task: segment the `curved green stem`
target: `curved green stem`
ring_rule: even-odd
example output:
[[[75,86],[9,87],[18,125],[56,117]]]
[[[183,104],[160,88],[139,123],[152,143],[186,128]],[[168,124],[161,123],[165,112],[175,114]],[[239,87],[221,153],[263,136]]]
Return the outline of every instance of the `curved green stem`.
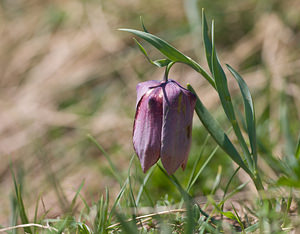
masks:
[[[170,69],[175,63],[176,62],[170,62],[166,67],[164,75],[164,81],[168,81],[168,76]]]

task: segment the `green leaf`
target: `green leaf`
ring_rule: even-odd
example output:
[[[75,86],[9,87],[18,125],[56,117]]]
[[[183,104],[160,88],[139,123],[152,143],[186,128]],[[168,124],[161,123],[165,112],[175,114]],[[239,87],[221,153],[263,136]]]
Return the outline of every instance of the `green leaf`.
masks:
[[[143,17],[141,16],[140,15],[140,20],[143,30],[148,33],[148,31],[145,26],[144,23]]]
[[[248,134],[251,148],[253,157],[254,157],[255,164],[257,164],[257,153],[256,132],[256,122],[254,106],[253,100],[250,92],[248,87],[246,83],[243,79],[229,64],[226,65],[228,69],[232,74],[238,83],[242,94],[244,105],[246,120]]]
[[[216,88],[219,95],[222,106],[227,117],[231,124],[240,144],[249,167],[252,172],[253,170],[253,164],[249,150],[242,134],[240,128],[236,119],[234,110],[232,102],[227,83],[227,79],[223,69],[222,68],[216,52],[214,40],[214,25],[212,22],[212,62],[213,76],[215,80]]]
[[[146,32],[138,31],[140,30],[128,29],[120,29],[118,30],[129,32],[145,40],[149,43],[156,48],[169,59],[174,62],[180,62],[186,64],[190,66],[198,72],[214,87],[215,87],[214,81],[213,79],[199,64],[189,57],[185,55],[179,51],[167,42],[160,38],[156,36]]]
[[[242,168],[252,177],[252,173],[245,164],[242,159],[238,152],[231,142],[226,134],[218,123],[209,112],[203,104],[195,92],[191,85],[187,84],[187,88],[197,96],[197,100],[195,109],[198,116],[204,126],[214,139],[217,143],[231,158],[234,162],[235,162]]]
[[[206,57],[209,68],[211,72],[213,71],[212,68],[212,44],[210,39],[209,38],[208,28],[207,21],[205,15],[204,9],[202,9],[202,32],[203,42],[204,44]]]
[[[238,219],[232,212],[228,211],[226,212],[221,212],[221,214],[228,218],[232,220],[238,221]]]
[[[235,215],[237,219],[238,223],[239,223],[242,230],[244,233],[244,226],[238,213],[232,203],[231,204],[231,205],[235,213]]]
[[[152,61],[148,55],[148,54],[141,44],[134,38],[133,38],[136,43],[138,46],[140,50],[145,56],[148,61],[152,64],[158,67],[162,67],[166,66],[171,62],[172,62],[171,60],[167,59],[162,59],[154,61]]]
[[[236,216],[231,212],[230,211],[224,212],[221,210],[219,206],[213,198],[213,197],[209,195],[210,196],[207,196],[208,201],[214,206],[216,210],[226,217],[230,219],[238,221]]]
[[[179,51],[171,45],[165,41],[156,36],[149,33],[131,29],[121,29],[119,30],[124,31],[132,33],[137,36],[145,40],[155,47],[163,54],[171,60],[175,62],[191,63],[191,59],[186,56]]]

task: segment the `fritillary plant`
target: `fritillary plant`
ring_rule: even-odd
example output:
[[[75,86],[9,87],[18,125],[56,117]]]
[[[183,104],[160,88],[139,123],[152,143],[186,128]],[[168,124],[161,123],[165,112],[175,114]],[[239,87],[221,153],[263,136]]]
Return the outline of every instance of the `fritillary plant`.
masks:
[[[216,50],[214,39],[214,21],[212,23],[210,36],[205,14],[203,9],[202,14],[202,33],[205,51],[209,72],[205,71],[202,66],[192,59],[182,53],[164,40],[148,32],[142,22],[144,31],[129,29],[119,29],[123,31],[129,32],[149,43],[161,52],[166,57],[161,59],[153,61],[150,59],[147,52],[139,42],[135,40],[139,48],[150,63],[158,67],[165,67],[165,74],[164,81],[147,81],[137,85],[137,102],[133,136],[134,148],[140,160],[144,173],[160,159],[169,176],[174,173],[179,166],[185,167],[189,153],[193,112],[194,108],[200,120],[209,133],[217,143],[237,165],[249,175],[258,191],[264,190],[263,184],[258,172],[257,163],[257,153],[255,113],[253,101],[248,86],[240,75],[231,66],[225,65],[238,83],[243,99],[245,116],[243,120],[246,124],[246,134],[242,135],[242,130],[237,120],[234,107],[228,87],[227,78],[219,60]],[[202,76],[215,90],[218,94],[223,109],[241,148],[241,152],[239,152],[228,136],[204,105],[201,100],[201,96],[198,96],[192,86],[188,84],[186,89],[176,82],[172,80],[168,80],[168,74],[171,68],[176,63],[182,63],[188,65]],[[244,135],[248,135],[248,145]]]

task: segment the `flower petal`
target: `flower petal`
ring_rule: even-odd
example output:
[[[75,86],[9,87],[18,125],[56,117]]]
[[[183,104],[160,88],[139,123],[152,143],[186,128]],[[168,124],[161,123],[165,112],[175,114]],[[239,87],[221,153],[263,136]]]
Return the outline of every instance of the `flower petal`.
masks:
[[[151,81],[146,81],[138,84],[136,88],[137,94],[137,98],[136,107],[137,107],[139,102],[144,95],[149,89],[150,87],[154,87],[159,85],[160,83],[160,81],[154,80],[149,80]]]
[[[164,167],[169,174],[173,174],[180,166],[185,167],[190,149],[191,141],[192,122],[194,109],[196,101],[196,98],[194,94],[178,85],[175,81],[169,80],[163,88],[163,121],[162,125],[161,146],[161,160]]]
[[[162,106],[162,91],[161,87],[157,87],[149,90],[144,94],[138,104],[135,119],[133,133],[133,142],[134,148],[140,160],[143,171],[145,172],[153,165],[157,162],[160,156],[161,137],[162,121],[162,112],[163,114]]]

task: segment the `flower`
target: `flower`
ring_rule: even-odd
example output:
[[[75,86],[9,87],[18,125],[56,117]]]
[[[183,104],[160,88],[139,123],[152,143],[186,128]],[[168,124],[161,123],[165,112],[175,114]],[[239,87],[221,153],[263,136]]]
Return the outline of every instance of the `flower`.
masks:
[[[135,151],[139,158],[144,173],[160,159],[168,174],[172,174],[181,166],[184,171],[190,149],[193,114],[196,102],[196,96],[191,92],[183,87],[174,80],[160,81],[151,80],[137,84],[137,95],[136,112],[133,130],[133,143]]]

